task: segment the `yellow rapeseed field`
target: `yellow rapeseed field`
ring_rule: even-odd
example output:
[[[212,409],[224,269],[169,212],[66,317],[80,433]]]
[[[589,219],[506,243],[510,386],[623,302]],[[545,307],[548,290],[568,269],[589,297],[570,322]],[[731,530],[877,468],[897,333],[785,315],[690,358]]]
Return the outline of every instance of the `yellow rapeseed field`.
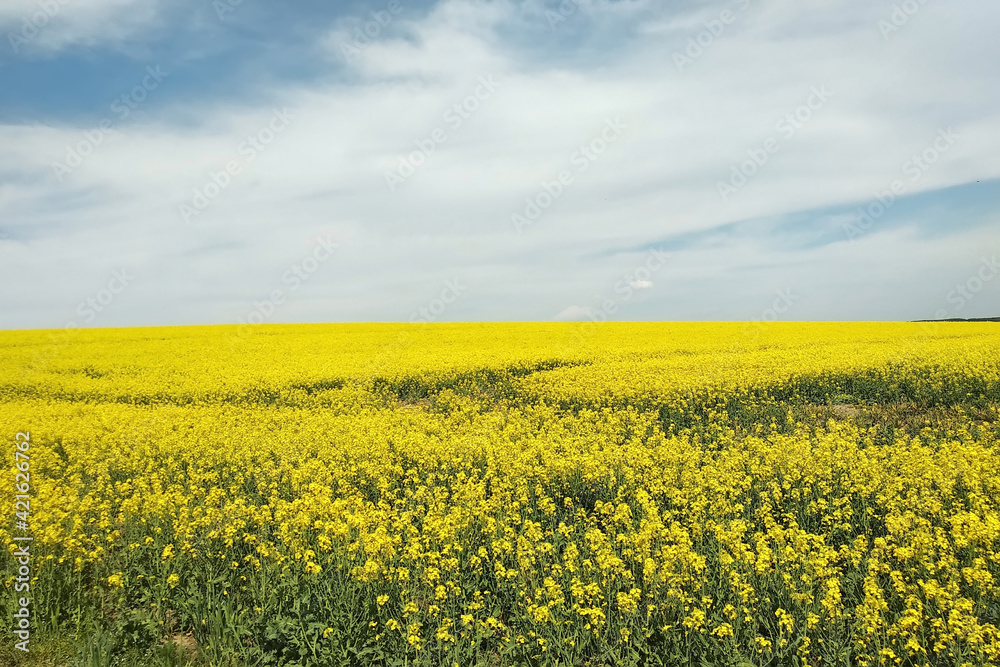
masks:
[[[14,545],[15,433],[30,432],[33,643],[70,642],[74,659],[86,664],[377,665],[992,665],[1000,660],[1000,325],[872,323],[411,324],[285,325],[0,332],[0,411],[12,518],[0,530],[4,543]],[[0,625],[10,644],[16,565],[12,546],[2,555],[6,609]]]

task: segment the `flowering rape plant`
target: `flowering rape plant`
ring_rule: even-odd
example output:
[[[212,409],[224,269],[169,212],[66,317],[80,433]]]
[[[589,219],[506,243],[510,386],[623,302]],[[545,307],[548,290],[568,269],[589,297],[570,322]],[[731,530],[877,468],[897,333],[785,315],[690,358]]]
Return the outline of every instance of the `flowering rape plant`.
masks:
[[[80,641],[99,632],[121,664],[157,664],[167,644],[189,662],[206,664],[615,665],[988,665],[1000,662],[1000,454],[1000,329],[995,324],[797,323],[694,323],[506,324],[260,325],[249,332],[220,327],[79,330],[55,343],[32,331],[0,331],[0,425],[7,434],[31,431],[32,613],[50,623],[32,641],[66,634]],[[17,571],[9,549],[0,556],[5,574]],[[8,522],[0,530],[5,545],[17,534]],[[5,575],[6,598],[13,599],[14,576]]]

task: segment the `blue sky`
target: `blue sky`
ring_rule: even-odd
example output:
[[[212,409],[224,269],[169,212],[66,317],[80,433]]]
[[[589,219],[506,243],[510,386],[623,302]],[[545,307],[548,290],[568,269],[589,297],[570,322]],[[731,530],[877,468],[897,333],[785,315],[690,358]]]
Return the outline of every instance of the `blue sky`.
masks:
[[[0,9],[0,264],[3,328],[262,322],[611,319],[630,320],[882,320],[1000,316],[1000,48],[991,32],[1000,22],[1000,5],[983,0],[952,3],[759,0],[668,3],[602,0],[297,2],[265,3],[258,0],[7,0]]]

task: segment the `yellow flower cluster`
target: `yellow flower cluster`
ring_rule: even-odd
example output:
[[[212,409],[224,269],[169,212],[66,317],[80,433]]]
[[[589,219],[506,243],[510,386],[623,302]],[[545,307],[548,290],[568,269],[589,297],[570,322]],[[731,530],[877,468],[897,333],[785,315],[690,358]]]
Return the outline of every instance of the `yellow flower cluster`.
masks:
[[[1000,327],[989,324],[781,324],[611,323],[605,324],[298,325],[172,328],[0,333],[0,427],[7,433],[32,432],[31,522],[37,614],[67,623],[89,613],[106,618],[144,618],[164,636],[182,631],[245,661],[297,662],[323,655],[352,655],[358,664],[405,655],[411,664],[586,664],[740,664],[993,664],[1000,661]]]

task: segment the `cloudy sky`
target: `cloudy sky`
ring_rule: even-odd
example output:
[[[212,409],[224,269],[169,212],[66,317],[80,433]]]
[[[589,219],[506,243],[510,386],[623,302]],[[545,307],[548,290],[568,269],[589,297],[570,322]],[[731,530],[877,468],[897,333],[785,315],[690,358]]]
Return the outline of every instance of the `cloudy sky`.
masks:
[[[1000,316],[1000,41],[1000,5],[994,1],[768,0],[654,2],[650,0],[370,0],[359,2],[228,0],[4,0],[0,8],[0,328],[117,326],[240,322],[543,320],[901,319]]]

